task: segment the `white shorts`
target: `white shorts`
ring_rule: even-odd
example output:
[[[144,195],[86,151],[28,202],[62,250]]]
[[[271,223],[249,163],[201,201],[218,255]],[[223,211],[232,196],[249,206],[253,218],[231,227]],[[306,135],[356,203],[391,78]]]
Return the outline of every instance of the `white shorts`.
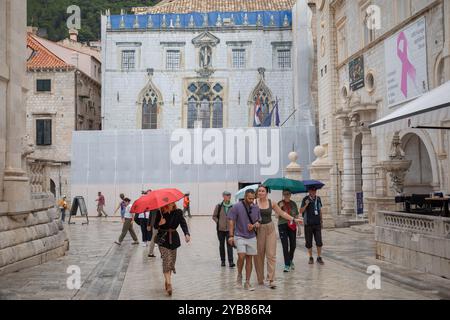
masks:
[[[256,256],[257,254],[257,242],[256,237],[249,239],[244,238],[240,237],[236,237],[235,239],[235,243],[237,248],[237,253],[244,253],[247,255],[252,256]]]

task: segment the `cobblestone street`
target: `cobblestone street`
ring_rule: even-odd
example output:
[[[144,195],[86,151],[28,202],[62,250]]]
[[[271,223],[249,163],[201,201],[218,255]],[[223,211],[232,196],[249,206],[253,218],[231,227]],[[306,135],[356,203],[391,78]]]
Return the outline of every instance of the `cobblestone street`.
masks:
[[[273,290],[263,287],[256,287],[254,293],[235,288],[236,269],[225,268],[221,267],[218,255],[218,243],[213,222],[209,217],[195,217],[189,221],[193,241],[188,245],[183,242],[178,252],[177,273],[173,278],[174,292],[172,299],[231,299],[235,300],[248,299],[264,300],[271,299],[441,299],[450,288],[450,281],[393,266],[376,260],[370,256],[373,249],[372,235],[358,232],[351,229],[337,229],[324,232],[324,266],[307,264],[306,253],[302,238],[298,238],[298,247],[295,258],[296,270],[289,273],[283,273],[283,266],[281,243],[277,249],[277,266],[276,275],[277,289]],[[65,257],[28,269],[0,277],[0,299],[7,299],[160,299],[170,299],[164,295],[161,260],[158,249],[154,249],[157,258],[147,258],[147,248],[132,245],[129,235],[120,247],[113,243],[120,233],[121,223],[116,217],[100,220],[92,219],[88,226],[81,226],[81,220],[76,220],[77,224],[69,226],[70,249]],[[382,270],[381,290],[367,290],[366,281],[369,276],[364,270],[371,264],[377,264]],[[66,271],[69,265],[80,266],[82,286],[79,290],[67,290],[66,281],[69,275]],[[254,273],[252,281],[256,285]]]

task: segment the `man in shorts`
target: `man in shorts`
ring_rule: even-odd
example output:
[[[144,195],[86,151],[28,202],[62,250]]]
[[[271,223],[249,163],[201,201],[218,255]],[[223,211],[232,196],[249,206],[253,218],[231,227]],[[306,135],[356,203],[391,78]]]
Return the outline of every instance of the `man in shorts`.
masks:
[[[238,269],[237,284],[240,288],[242,285],[242,274],[244,263],[245,261],[246,279],[244,289],[254,292],[254,288],[250,283],[252,268],[252,259],[257,256],[257,250],[256,229],[259,227],[261,219],[260,211],[259,207],[254,204],[255,198],[255,191],[247,189],[244,200],[234,205],[228,214],[229,232],[229,237],[228,241],[230,245],[236,247],[238,255],[238,260],[237,265]]]

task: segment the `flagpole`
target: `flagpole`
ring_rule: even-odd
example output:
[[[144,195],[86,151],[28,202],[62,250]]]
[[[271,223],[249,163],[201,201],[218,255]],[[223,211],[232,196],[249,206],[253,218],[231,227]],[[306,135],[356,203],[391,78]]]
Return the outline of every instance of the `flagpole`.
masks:
[[[295,109],[291,114],[280,126],[281,128],[285,123],[286,125],[286,123],[297,111],[297,109]]]

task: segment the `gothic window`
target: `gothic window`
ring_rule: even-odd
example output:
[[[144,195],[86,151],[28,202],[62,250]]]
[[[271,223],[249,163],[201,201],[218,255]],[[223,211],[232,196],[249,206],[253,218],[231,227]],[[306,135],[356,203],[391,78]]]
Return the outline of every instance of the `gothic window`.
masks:
[[[269,117],[272,110],[274,100],[271,91],[264,81],[264,76],[265,75],[261,74],[261,79],[252,93],[249,99],[250,115],[250,121],[249,125],[254,126],[271,126],[272,122]],[[258,120],[255,116],[255,113],[259,104],[260,111],[258,115]]]
[[[158,96],[154,90],[150,88],[145,94],[142,103],[142,129],[157,129],[157,117],[158,105],[159,101],[158,100]]]
[[[187,128],[194,128],[198,127],[207,128],[223,128],[223,86],[219,83],[196,82],[188,85],[187,89],[189,96],[187,104]]]
[[[259,103],[261,107],[261,112],[259,118],[261,123],[262,123],[266,120],[270,113],[270,93],[264,88],[260,88],[262,89],[258,90],[254,97],[254,102],[255,106]]]

